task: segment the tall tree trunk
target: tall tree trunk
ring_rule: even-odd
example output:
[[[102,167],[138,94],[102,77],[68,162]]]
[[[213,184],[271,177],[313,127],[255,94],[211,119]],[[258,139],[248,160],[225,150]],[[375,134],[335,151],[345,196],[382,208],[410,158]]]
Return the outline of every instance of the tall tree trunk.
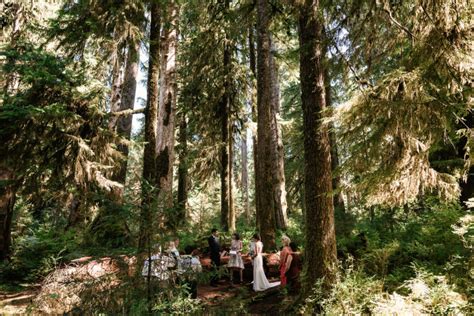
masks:
[[[172,194],[175,130],[176,96],[177,91],[176,72],[176,58],[178,27],[178,9],[175,0],[169,0],[165,16],[166,20],[163,25],[160,47],[161,68],[160,77],[160,90],[158,116],[157,124],[156,159],[156,165],[158,192],[158,203],[168,210],[173,206],[173,198]],[[175,219],[168,218],[171,224]]]
[[[8,168],[4,168],[0,165],[0,261],[4,260],[8,257],[10,253],[12,220],[14,204],[15,204],[15,195],[16,191],[13,183],[14,179],[13,175]]]
[[[126,60],[123,84],[122,83],[121,100],[119,110],[121,111],[128,110],[132,110],[134,106],[136,92],[139,58],[139,47],[138,43],[129,43]],[[128,144],[121,143],[117,145],[119,150],[123,155],[125,159],[121,162],[119,171],[114,174],[113,180],[125,184],[127,168],[127,163],[129,151]],[[116,128],[118,134],[127,140],[130,140],[131,136],[133,115],[128,115],[126,116],[121,116],[117,119]]]
[[[241,175],[242,197],[243,202],[244,206],[244,211],[246,218],[247,224],[250,223],[250,217],[251,219],[249,202],[248,167],[248,155],[247,132],[247,127],[244,127],[241,135],[242,139],[241,144],[241,154],[242,160],[241,162],[242,166]]]
[[[123,68],[124,62],[123,57],[123,53],[121,49],[117,49],[114,56],[112,60],[112,77],[110,101],[110,111],[111,113],[120,111],[121,100],[122,100],[121,94],[123,78]],[[118,117],[112,115],[109,121],[109,129],[114,130],[117,123]],[[114,35],[114,41],[117,42],[120,34],[116,31]]]
[[[235,231],[236,229],[236,217],[234,205],[233,194],[233,161],[234,153],[233,155],[234,150],[233,133],[233,128],[232,124],[229,124],[229,164],[228,163],[229,169],[229,194],[228,192],[229,200],[229,230],[231,231]],[[230,114],[230,108],[229,110],[229,116]]]
[[[466,177],[460,181],[460,185],[461,193],[460,200],[462,205],[465,206],[465,202],[469,199],[474,197],[474,166],[471,166],[468,171]],[[468,141],[468,138],[464,136],[461,139],[458,144],[458,150],[457,150],[459,158],[465,159],[467,153],[466,150],[466,145]],[[470,112],[464,117],[463,128],[467,128],[466,127],[470,129],[474,128],[474,113]]]
[[[221,150],[220,155],[221,169],[220,173],[221,183],[221,226],[224,231],[229,231],[230,199],[229,193],[231,188],[231,174],[229,174],[231,159],[229,153],[229,124],[230,102],[229,94],[230,89],[227,75],[224,84],[224,94],[220,102],[219,110],[219,114],[221,122]],[[229,70],[231,59],[231,54],[229,45],[225,39],[224,44],[223,66],[227,74]],[[225,0],[225,10],[227,13],[229,6],[229,0]]]
[[[156,140],[157,122],[158,100],[159,91],[158,84],[160,61],[159,57],[160,51],[160,47],[159,43],[160,37],[160,10],[158,2],[154,0],[151,4],[150,39],[147,90],[147,101],[145,113],[145,140],[143,170],[143,181],[142,190],[143,192],[140,225],[139,249],[144,250],[148,240],[150,232],[149,230],[152,224],[152,218],[151,209],[153,202],[153,193],[150,186],[156,186]]]
[[[85,198],[83,195],[82,200],[81,202],[81,197],[73,193],[69,193],[67,198],[65,202],[66,207],[68,210],[68,222],[65,229],[66,230],[70,229],[68,228],[76,227],[83,223],[84,223],[84,218],[82,210],[82,203]]]
[[[13,213],[16,197],[15,173],[6,163],[8,153],[0,153],[0,261],[7,259],[10,253],[12,221]],[[24,5],[21,3],[13,3],[14,19],[12,25],[12,31],[10,37],[10,46],[15,47],[21,34],[26,17]],[[1,79],[5,95],[15,94],[19,87],[20,82],[18,74],[13,73],[6,78],[5,82]],[[9,57],[8,63],[14,63],[13,57]],[[3,100],[0,100],[0,107],[3,103]]]
[[[186,207],[188,196],[188,165],[187,161],[188,157],[187,138],[187,125],[185,113],[181,113],[180,117],[179,132],[179,155],[178,178],[178,185],[177,204],[178,208],[177,221],[177,225],[181,225],[184,224],[186,215]]]
[[[344,201],[341,188],[340,186],[341,180],[340,176],[336,173],[335,174],[336,170],[339,166],[339,160],[338,155],[336,134],[333,123],[330,123],[329,128],[329,132],[331,151],[331,166],[333,174],[333,179],[332,183],[334,192],[333,199],[334,206],[335,210],[338,210],[345,214],[345,208]],[[325,87],[326,107],[332,107],[332,98],[329,72],[327,68],[325,68],[324,78],[325,82]]]
[[[258,203],[257,212],[260,234],[267,250],[275,249],[275,223],[274,212],[275,204],[273,192],[273,164],[271,159],[273,159],[272,138],[272,115],[273,111],[272,98],[272,80],[271,45],[269,29],[270,17],[269,5],[267,0],[258,0],[257,3],[257,67],[258,71],[257,76],[257,98],[258,118],[257,131],[258,137],[257,156],[258,158],[256,171],[258,184],[256,194],[258,197]]]
[[[302,96],[304,138],[305,202],[305,272],[306,278],[304,286],[304,293],[309,294],[311,289],[319,279],[324,278],[324,283],[327,288],[334,282],[337,258],[334,217],[334,208],[332,196],[332,180],[330,142],[328,128],[322,121],[326,106],[323,61],[324,55],[322,42],[323,38],[323,29],[318,0],[305,0],[299,9],[300,76]]]
[[[251,97],[250,96],[251,103],[252,123],[257,125],[256,91],[254,81],[257,77],[256,68],[256,57],[255,48],[254,31],[254,27],[249,27],[249,56],[250,68],[252,75],[251,85],[250,89]],[[258,158],[257,147],[257,135],[256,131],[252,131],[252,150],[253,154],[254,176],[254,190],[255,194],[254,194],[256,213],[259,214],[259,209],[258,195],[255,193],[258,192],[257,165]],[[256,227],[259,227],[258,219],[258,215],[256,217]]]
[[[284,151],[281,126],[279,125],[278,121],[280,110],[280,94],[278,74],[278,66],[272,53],[270,57],[271,68],[272,92],[272,147],[273,151],[271,159],[270,159],[273,164],[273,190],[275,207],[274,209],[276,228],[285,230],[287,227],[287,206],[284,169]],[[272,52],[275,50],[274,46],[272,41]]]

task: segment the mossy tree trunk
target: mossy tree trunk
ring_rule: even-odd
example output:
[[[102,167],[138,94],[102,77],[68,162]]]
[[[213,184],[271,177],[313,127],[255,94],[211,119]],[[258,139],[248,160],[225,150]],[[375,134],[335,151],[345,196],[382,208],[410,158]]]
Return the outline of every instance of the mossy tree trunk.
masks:
[[[324,112],[326,108],[324,77],[323,23],[318,0],[305,0],[299,8],[300,74],[302,97],[304,137],[305,205],[305,275],[304,292],[308,294],[317,281],[324,278],[324,284],[327,288],[334,282],[337,259],[334,217],[334,208],[332,194],[331,154],[329,133],[327,125],[322,123]]]
[[[121,101],[119,111],[132,110],[134,106],[136,91],[139,62],[139,47],[138,43],[129,43],[127,53],[125,64],[124,76],[121,95]],[[127,140],[130,140],[131,136],[133,115],[127,115],[125,116],[121,116],[117,119],[116,126],[116,130],[118,134]],[[113,180],[125,184],[126,179],[128,154],[129,154],[129,148],[127,144],[118,144],[119,151],[124,155],[124,159],[120,165],[119,171],[114,174]]]
[[[16,190],[14,184],[14,178],[12,172],[10,172],[8,168],[3,168],[0,164],[0,261],[5,259],[9,257],[10,252],[11,240],[11,234],[13,210],[15,203],[15,196]]]
[[[258,115],[257,130],[258,139],[257,148],[257,164],[256,173],[258,184],[256,194],[258,198],[257,214],[259,229],[266,250],[275,249],[275,216],[274,211],[275,207],[273,175],[273,168],[275,164],[274,157],[273,138],[274,132],[273,115],[274,109],[273,107],[272,84],[271,42],[269,29],[270,21],[270,13],[268,0],[258,0],[257,3],[257,108]]]
[[[255,124],[257,123],[257,115],[256,94],[256,90],[254,80],[257,76],[256,69],[256,55],[255,48],[254,27],[250,27],[248,32],[249,50],[249,64],[252,77],[251,83],[250,92],[252,123]],[[259,210],[258,212],[259,204],[258,200],[260,198],[256,192],[259,192],[258,185],[257,167],[258,163],[257,140],[257,133],[254,131],[252,131],[252,145],[254,173],[254,194],[256,213],[256,227],[259,228],[258,218]]]
[[[272,40],[271,49],[272,54],[270,56],[272,103],[272,157],[270,160],[273,164],[273,178],[274,212],[276,228],[284,230],[287,228],[287,207],[284,165],[284,151],[281,126],[278,121],[280,110],[280,92],[279,85],[278,66],[274,54],[275,48]]]
[[[178,212],[176,217],[177,225],[181,225],[185,223],[188,194],[189,181],[188,178],[188,162],[187,164],[188,154],[187,139],[188,137],[186,115],[182,112],[179,118],[179,155],[178,178],[177,208]]]
[[[150,39],[147,90],[147,102],[145,112],[145,141],[143,161],[143,177],[142,192],[143,190],[140,224],[139,249],[144,250],[146,246],[149,235],[149,229],[152,224],[152,216],[151,211],[153,204],[153,192],[152,188],[156,185],[156,141],[157,123],[158,101],[159,90],[158,85],[160,62],[160,47],[159,43],[160,39],[160,8],[158,2],[152,1],[150,11],[151,16],[150,27]]]
[[[178,8],[177,3],[173,0],[167,2],[166,10],[163,16],[163,25],[160,46],[160,56],[161,60],[160,73],[160,81],[159,104],[157,117],[156,164],[156,178],[158,193],[158,203],[159,207],[169,211],[173,206],[173,194],[172,196],[174,153],[176,105],[177,84],[176,77],[176,59],[178,36]],[[176,214],[166,212],[167,216],[163,220],[172,225]]]
[[[219,111],[218,116],[220,117],[221,131],[220,169],[221,189],[221,226],[224,231],[228,231],[232,221],[230,216],[236,216],[231,209],[232,205],[231,201],[232,197],[232,180],[231,167],[232,159],[230,151],[230,147],[232,135],[232,130],[230,127],[230,76],[226,75],[230,73],[231,59],[231,47],[227,40],[228,33],[224,41],[223,67],[225,72],[224,91],[219,107]],[[229,0],[225,0],[225,9],[227,14],[229,8],[230,2]]]

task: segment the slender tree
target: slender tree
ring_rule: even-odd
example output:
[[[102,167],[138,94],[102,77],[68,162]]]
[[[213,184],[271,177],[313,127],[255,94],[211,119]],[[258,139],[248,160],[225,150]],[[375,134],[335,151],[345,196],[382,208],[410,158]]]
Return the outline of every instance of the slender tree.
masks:
[[[13,211],[16,199],[16,181],[14,172],[8,165],[7,161],[8,157],[8,153],[1,153],[0,156],[0,260],[6,259],[10,252],[11,238],[11,227],[13,215]],[[9,41],[11,47],[15,47],[22,33],[26,17],[25,6],[21,3],[13,3],[12,8],[12,20],[11,31]],[[11,72],[6,78],[5,82],[1,81],[4,85],[3,87],[5,96],[11,95],[18,89],[19,83],[18,74]],[[10,56],[7,61],[11,63],[15,63]],[[3,100],[1,100],[0,108],[3,104]]]
[[[276,228],[281,229],[287,229],[287,207],[285,181],[284,162],[284,151],[281,126],[278,121],[280,110],[280,89],[278,71],[278,65],[274,53],[276,50],[272,39],[271,41],[271,52],[270,61],[271,75],[272,111],[271,115],[272,123],[272,156],[270,159],[273,165],[273,182],[274,206],[274,212]]]
[[[241,178],[242,194],[242,198],[244,205],[244,212],[246,217],[247,223],[250,223],[251,213],[250,215],[249,194],[249,190],[248,167],[248,152],[247,131],[247,127],[244,127],[241,136],[241,165],[242,163],[241,170]]]
[[[16,192],[13,180],[14,178],[12,174],[8,170],[8,168],[0,168],[0,260],[3,260],[7,258],[10,252],[11,238],[11,228],[13,213],[13,209],[15,202],[15,192]],[[1,157],[2,159],[5,157]]]
[[[254,27],[250,26],[248,32],[249,58],[249,64],[251,77],[250,84],[250,95],[251,119],[253,124],[257,124],[257,111],[256,92],[256,88],[253,80],[257,78],[256,67],[256,55],[255,48]],[[253,154],[254,176],[254,186],[255,184],[254,192],[259,192],[258,185],[257,167],[258,163],[257,140],[257,133],[254,131],[252,131],[252,150]],[[259,196],[255,193],[256,220],[256,226],[259,227],[258,219],[259,209]]]
[[[331,166],[333,174],[333,191],[334,189],[333,200],[335,209],[345,213],[345,209],[344,200],[342,193],[341,186],[341,178],[339,174],[337,174],[337,169],[339,166],[339,156],[337,148],[337,141],[335,128],[333,123],[330,123],[329,128],[329,133],[331,149]],[[333,104],[329,72],[327,67],[325,67],[325,73],[324,77],[325,83],[325,87],[326,107],[330,108]]]
[[[136,92],[138,70],[139,58],[139,47],[138,43],[129,41],[128,45],[123,78],[123,82],[121,86],[121,99],[119,107],[119,111],[133,110]],[[120,115],[115,121],[117,133],[126,140],[130,140],[131,136],[133,115]],[[120,165],[119,170],[114,174],[113,179],[118,182],[125,184],[127,169],[127,160],[129,152],[129,146],[124,142],[120,142],[118,146],[119,151],[123,154],[124,158]]]
[[[232,187],[232,178],[230,173],[231,163],[231,158],[229,152],[229,146],[231,137],[229,124],[230,108],[230,89],[229,76],[225,75],[224,92],[219,105],[219,113],[221,128],[220,170],[221,186],[221,226],[224,231],[229,231],[230,215],[234,212],[230,210],[230,203]],[[230,69],[231,57],[231,53],[230,46],[227,40],[224,40],[223,67],[225,73],[228,74]],[[229,9],[230,0],[225,0],[225,14],[227,14]]]
[[[123,47],[118,47],[114,51],[112,59],[111,57],[112,73],[111,91],[110,100],[110,112],[116,112],[120,111],[121,101],[121,97],[123,78],[124,54]],[[109,122],[109,128],[114,131],[117,121],[117,117],[112,116]],[[119,42],[121,36],[120,32],[117,27],[114,33],[114,41],[115,43]]]
[[[185,223],[186,213],[186,207],[188,196],[188,188],[189,184],[188,173],[188,148],[187,143],[188,133],[188,129],[185,112],[180,114],[179,119],[179,145],[178,150],[179,154],[178,177],[178,182],[177,205],[178,213],[176,217],[177,223],[175,223],[179,225]]]
[[[151,209],[153,202],[152,187],[156,186],[156,141],[157,123],[158,101],[159,89],[158,84],[160,61],[160,47],[159,43],[160,37],[160,8],[157,1],[152,1],[150,10],[151,16],[150,26],[148,74],[147,89],[147,101],[145,113],[145,144],[143,160],[143,187],[142,210],[140,224],[139,249],[145,249],[152,219]]]
[[[326,106],[324,76],[324,54],[322,42],[323,38],[323,27],[319,0],[304,0],[299,9],[300,74],[303,115],[304,141],[305,203],[305,282],[304,289],[307,294],[317,281],[323,278],[325,286],[330,286],[335,277],[336,255],[336,246],[334,216],[334,208],[332,196],[332,180],[330,142],[327,124],[322,123]]]

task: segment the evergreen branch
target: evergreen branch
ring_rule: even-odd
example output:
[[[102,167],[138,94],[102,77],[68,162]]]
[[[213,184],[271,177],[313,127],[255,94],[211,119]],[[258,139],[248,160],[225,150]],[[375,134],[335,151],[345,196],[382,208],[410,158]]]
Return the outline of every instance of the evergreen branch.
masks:
[[[334,40],[332,40],[333,44],[334,47],[343,60],[347,65],[349,69],[354,76],[356,80],[359,84],[359,86],[364,85],[372,86],[367,80],[363,79],[362,80],[350,62],[344,55],[340,50],[337,44]]]

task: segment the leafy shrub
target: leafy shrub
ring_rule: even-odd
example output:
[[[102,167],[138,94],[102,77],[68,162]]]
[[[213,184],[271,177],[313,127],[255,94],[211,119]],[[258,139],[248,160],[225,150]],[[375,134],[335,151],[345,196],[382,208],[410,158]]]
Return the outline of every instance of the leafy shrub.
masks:
[[[313,292],[305,301],[300,311],[303,315],[311,315],[317,312],[324,311],[324,314],[331,315],[366,314],[374,308],[374,299],[378,299],[382,294],[383,282],[367,276],[362,270],[357,268],[350,262],[346,269],[341,269],[337,276],[337,280],[329,293],[324,289],[321,282],[317,283],[313,288]]]
[[[425,201],[402,208],[394,209],[378,209],[370,216],[360,217],[352,236],[338,240],[338,251],[346,256],[350,254],[361,259],[355,263],[362,265],[366,273],[384,279],[384,285],[387,290],[392,291],[398,288],[406,280],[414,277],[414,272],[411,267],[413,263],[424,267],[434,274],[441,274],[446,273],[447,266],[453,278],[461,278],[466,275],[469,255],[469,248],[465,246],[469,233],[468,224],[458,226],[457,222],[467,214],[457,203],[450,204],[442,203],[436,199],[428,198]],[[453,227],[466,234],[464,240],[456,235],[453,231]],[[365,244],[360,242],[360,234],[363,234],[367,240]]]
[[[444,276],[437,276],[432,274],[421,268],[414,267],[415,277],[405,282],[400,289],[407,291],[407,296],[400,295],[395,292],[376,301],[376,307],[372,310],[376,314],[382,314],[386,315],[393,314],[425,314],[448,315],[460,315],[467,311],[468,305],[465,297],[456,291],[454,286],[449,284]]]
[[[53,270],[58,264],[67,259],[70,259],[69,255],[73,253],[79,253],[77,234],[73,229],[65,232],[52,229],[41,224],[37,227],[30,230],[28,234],[22,235],[15,240],[15,246],[12,261],[8,264],[0,275],[0,278],[6,281],[36,281],[37,279],[45,276]]]
[[[367,275],[360,269],[356,269],[352,264],[338,275],[338,281],[329,292],[325,292],[321,282],[315,285],[312,293],[306,300],[300,309],[300,314],[311,315],[317,312],[321,312],[325,315],[358,315],[365,314],[388,315],[410,315],[433,314],[453,315],[468,314],[469,308],[466,298],[456,291],[455,287],[447,282],[446,277],[434,275],[421,268],[413,267],[415,277],[408,280],[398,289],[407,293],[403,295],[396,292],[388,293],[383,290],[383,282]]]

